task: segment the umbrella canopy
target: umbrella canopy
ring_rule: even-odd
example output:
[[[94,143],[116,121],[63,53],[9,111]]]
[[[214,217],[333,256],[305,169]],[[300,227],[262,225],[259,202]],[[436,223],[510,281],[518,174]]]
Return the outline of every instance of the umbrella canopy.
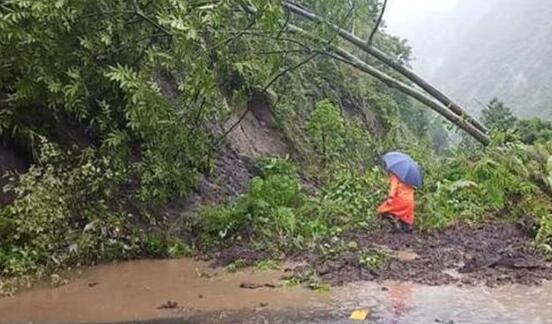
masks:
[[[385,163],[385,170],[394,174],[403,182],[410,185],[414,187],[421,187],[423,182],[420,168],[416,162],[409,156],[403,153],[399,152],[389,152],[382,157]]]

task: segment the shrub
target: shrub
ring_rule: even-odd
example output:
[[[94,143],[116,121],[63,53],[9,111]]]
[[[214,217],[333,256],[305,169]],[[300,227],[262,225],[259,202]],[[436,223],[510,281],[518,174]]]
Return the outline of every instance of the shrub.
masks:
[[[502,132],[511,131],[514,127],[517,121],[517,119],[513,114],[512,110],[503,103],[496,98],[495,97],[482,111],[482,121],[485,125],[494,130]]]
[[[9,277],[37,273],[68,265],[106,260],[133,258],[142,254],[158,256],[172,256],[181,254],[182,248],[176,241],[166,238],[157,242],[147,236],[135,225],[138,221],[137,216],[128,212],[124,197],[126,193],[121,191],[122,185],[128,182],[128,170],[122,167],[118,169],[113,162],[94,150],[86,150],[80,154],[65,153],[58,147],[42,139],[39,162],[31,167],[28,172],[20,176],[16,184],[6,188],[15,194],[16,201],[0,211],[0,268],[2,277]]]
[[[203,237],[203,242],[209,245],[219,240],[229,243],[240,236],[247,236],[254,239],[272,238],[284,243],[299,233],[299,225],[298,214],[305,203],[305,198],[301,192],[301,187],[296,178],[285,175],[270,175],[265,178],[257,177],[251,180],[247,194],[238,200],[227,205],[203,210],[201,218],[201,229]]]
[[[375,208],[382,200],[388,189],[383,171],[377,167],[373,167],[363,174],[360,170],[353,170],[344,168],[333,172],[326,184],[318,206],[317,211],[326,222],[330,225],[337,225],[341,226],[350,224],[355,222],[366,221],[375,215]]]
[[[258,242],[260,249],[266,243],[272,245],[277,249],[288,250],[293,247],[303,246],[307,240],[311,240],[327,229],[321,221],[313,216],[314,201],[305,194],[300,183],[289,162],[272,158],[267,160],[261,168],[264,172],[262,176],[253,178],[250,182],[247,193],[242,197],[228,204],[204,209],[201,213],[200,228],[202,235],[202,243],[206,246],[212,246],[216,244],[227,245],[239,239],[246,239]]]
[[[73,262],[77,260],[85,262],[103,258],[108,259],[135,254],[138,247],[125,226],[125,214],[114,211],[109,205],[117,194],[117,187],[122,182],[126,171],[112,168],[109,160],[97,159],[93,151],[86,152],[78,158],[63,153],[54,145],[44,141],[41,148],[39,164],[33,165],[26,174],[21,175],[17,184],[7,188],[17,196],[15,202],[0,212],[0,218],[4,224],[9,224],[11,230],[2,235],[3,254],[9,254],[9,262],[0,264],[3,274],[8,276],[22,274],[35,270],[41,266],[57,266]]]
[[[345,122],[341,113],[329,100],[323,100],[316,104],[316,106],[311,115],[307,126],[310,137],[315,150],[322,158],[324,163],[325,162],[336,156],[339,151],[342,150],[345,143]]]
[[[544,172],[546,168],[546,158],[538,158],[539,152],[535,152],[533,147],[529,147],[516,144],[509,144],[505,146],[491,146],[483,153],[474,156],[458,151],[453,153],[450,157],[433,161],[425,161],[426,179],[425,185],[418,194],[417,225],[423,228],[432,228],[444,226],[451,222],[459,220],[471,222],[481,222],[493,218],[508,220],[514,220],[527,215],[531,216],[543,224],[547,223],[552,207],[547,196],[549,191]],[[542,226],[538,241],[544,242],[551,237],[546,231],[546,226]]]

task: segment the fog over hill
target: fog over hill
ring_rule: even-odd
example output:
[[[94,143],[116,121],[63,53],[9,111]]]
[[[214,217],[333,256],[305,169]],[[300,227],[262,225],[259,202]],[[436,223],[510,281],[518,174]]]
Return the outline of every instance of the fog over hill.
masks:
[[[412,47],[415,60],[413,64],[414,69],[472,111],[480,110],[479,102],[487,102],[495,96],[506,102],[519,115],[524,117],[537,116],[552,120],[552,1],[547,0],[391,0],[387,20],[389,31],[407,39]]]

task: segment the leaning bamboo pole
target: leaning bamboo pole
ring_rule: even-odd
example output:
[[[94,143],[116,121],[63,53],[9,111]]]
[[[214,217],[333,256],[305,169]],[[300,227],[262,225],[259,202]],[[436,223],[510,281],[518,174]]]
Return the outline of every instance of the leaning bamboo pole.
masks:
[[[334,24],[327,23],[331,28],[339,34],[339,36],[380,61],[396,71],[411,81],[437,100],[466,122],[472,125],[484,134],[488,134],[488,129],[442,92],[417,75],[412,71],[400,63],[396,62],[386,54],[369,43]],[[285,9],[294,14],[312,21],[326,23],[324,19],[307,9],[285,1],[283,5]]]
[[[462,129],[478,141],[484,145],[488,145],[490,142],[489,136],[460,116],[456,114],[441,103],[433,98],[411,86],[394,78],[363,61],[359,58],[342,48],[323,40],[312,34],[292,24],[287,24],[287,31],[297,34],[310,39],[318,43],[323,43],[329,48],[331,52],[323,52],[361,71],[374,77],[388,86],[397,90],[413,98],[441,115],[448,120]],[[337,57],[333,56],[332,52],[339,56]]]

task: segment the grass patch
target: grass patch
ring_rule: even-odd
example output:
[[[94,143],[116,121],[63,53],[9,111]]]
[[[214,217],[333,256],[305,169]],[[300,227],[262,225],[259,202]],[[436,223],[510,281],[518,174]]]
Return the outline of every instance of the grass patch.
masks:
[[[364,251],[359,255],[358,260],[360,266],[367,269],[376,269],[387,263],[392,257],[388,254],[379,250],[372,249]]]
[[[281,262],[276,260],[261,260],[263,261],[258,261],[255,265],[256,269],[261,271],[280,270],[281,268]]]
[[[241,269],[245,268],[246,266],[246,264],[244,260],[240,259],[237,260],[231,263],[224,267],[224,271],[228,273],[235,273]]]

